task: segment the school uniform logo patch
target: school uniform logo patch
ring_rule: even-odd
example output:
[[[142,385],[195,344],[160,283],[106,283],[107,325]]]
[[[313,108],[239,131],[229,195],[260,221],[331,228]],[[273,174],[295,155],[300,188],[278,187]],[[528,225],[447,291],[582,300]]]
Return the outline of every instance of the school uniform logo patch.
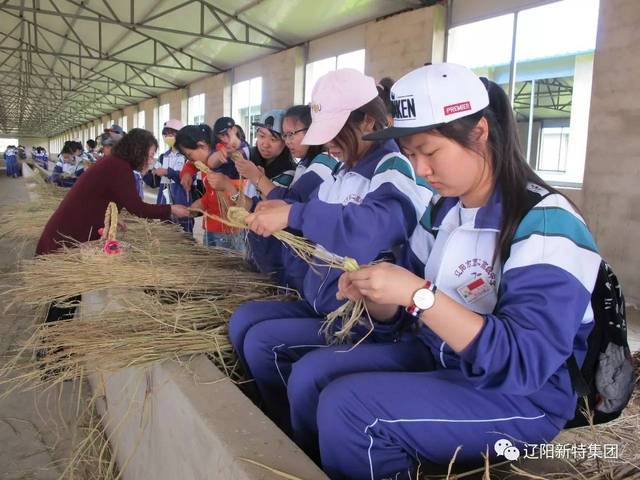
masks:
[[[479,277],[457,288],[458,292],[465,302],[470,304],[492,292],[493,289],[489,282],[483,277]]]
[[[446,116],[462,112],[471,110],[471,105],[469,101],[465,101],[467,102],[462,102],[450,105],[444,106],[444,115]]]

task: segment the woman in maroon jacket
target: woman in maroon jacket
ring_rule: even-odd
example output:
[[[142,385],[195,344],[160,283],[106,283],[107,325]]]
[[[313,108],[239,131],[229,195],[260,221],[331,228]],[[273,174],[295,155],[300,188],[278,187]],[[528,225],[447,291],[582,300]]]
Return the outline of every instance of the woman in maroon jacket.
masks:
[[[125,208],[129,213],[146,218],[169,219],[172,214],[177,217],[186,217],[190,215],[188,208],[182,205],[155,205],[144,203],[137,193],[133,170],[144,171],[153,163],[158,144],[152,133],[142,129],[133,129],[116,144],[111,155],[103,158],[81,176],[71,189],[47,223],[36,248],[36,255],[48,254],[56,251],[66,242],[72,241],[82,242],[99,239],[98,230],[103,227],[105,211],[110,202],[115,202],[119,209]]]
[[[146,218],[169,219],[172,214],[177,217],[185,217],[190,215],[188,208],[182,205],[154,205],[145,203],[140,199],[136,187],[133,170],[146,170],[154,161],[154,156],[158,146],[157,141],[151,133],[142,129],[133,129],[116,144],[111,155],[103,158],[84,173],[70,190],[47,223],[36,248],[36,255],[53,253],[67,243],[91,241],[99,239],[98,230],[103,227],[105,212],[110,202],[115,202],[119,210],[125,208],[129,213]],[[61,307],[51,304],[45,322],[49,322],[74,317],[75,307]],[[78,297],[66,301],[79,301]]]

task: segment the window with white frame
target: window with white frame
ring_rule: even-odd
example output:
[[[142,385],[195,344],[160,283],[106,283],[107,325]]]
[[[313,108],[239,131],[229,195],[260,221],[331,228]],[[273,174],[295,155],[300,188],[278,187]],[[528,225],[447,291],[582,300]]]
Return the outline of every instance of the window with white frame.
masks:
[[[599,0],[563,0],[532,8],[524,9],[489,19],[452,27],[448,33],[447,61],[464,65],[499,84],[510,96],[518,125],[518,131],[527,161],[544,179],[554,185],[578,187],[582,184],[585,164],[592,77],[599,5]],[[515,43],[515,55],[511,50]]]
[[[205,95],[206,94],[202,93],[188,98],[188,124],[193,125],[197,125],[205,122]]]
[[[165,104],[158,107],[157,126],[157,130],[156,137],[158,141],[159,146],[158,155],[168,150],[169,148],[164,141],[162,134],[163,127],[165,123],[170,119],[170,104]]]
[[[136,116],[137,120],[137,128],[144,129],[146,128],[145,121],[145,112],[144,110],[140,110],[137,114]]]
[[[232,116],[236,122],[243,128],[248,141],[251,145],[254,143],[255,135],[254,129],[251,124],[259,121],[261,112],[262,94],[262,77],[257,77],[252,79],[240,82],[233,85],[232,90]]]
[[[364,73],[365,63],[365,50],[361,49],[343,54],[315,61],[307,64],[305,71],[305,103],[310,103],[313,88],[318,79],[327,73],[337,69],[350,68],[357,70]]]
[[[124,115],[121,119],[121,125],[122,129],[126,132],[128,131],[128,119],[126,115]]]

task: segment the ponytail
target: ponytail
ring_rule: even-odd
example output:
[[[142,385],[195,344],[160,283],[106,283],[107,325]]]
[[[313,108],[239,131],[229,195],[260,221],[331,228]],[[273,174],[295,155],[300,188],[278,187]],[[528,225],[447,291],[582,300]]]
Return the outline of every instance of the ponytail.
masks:
[[[391,100],[391,89],[395,81],[389,77],[385,77],[380,80],[376,87],[378,91],[378,96],[382,99],[387,110],[387,114],[393,119],[394,109],[393,104]]]

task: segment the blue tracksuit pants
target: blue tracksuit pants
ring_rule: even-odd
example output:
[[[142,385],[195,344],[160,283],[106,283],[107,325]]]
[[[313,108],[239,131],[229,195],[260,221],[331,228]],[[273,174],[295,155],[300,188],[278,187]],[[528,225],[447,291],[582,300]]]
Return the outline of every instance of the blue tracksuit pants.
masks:
[[[14,177],[15,178],[19,176],[19,170],[18,161],[16,157],[5,157],[6,171],[6,175],[10,177]]]
[[[479,462],[488,445],[491,456],[496,456],[493,446],[500,439],[522,440],[531,443],[546,443],[556,436],[563,422],[551,418],[524,396],[512,396],[475,388],[458,369],[441,369],[429,348],[414,334],[406,333],[395,343],[364,343],[352,350],[347,346],[327,346],[324,337],[318,333],[323,318],[305,316],[314,311],[305,303],[254,302],[240,307],[231,320],[232,343],[242,345],[241,354],[256,382],[268,414],[314,459],[319,460],[331,478],[360,479],[407,478],[418,460],[447,465],[458,446],[463,445],[457,462]],[[284,312],[288,318],[273,318]]]
[[[456,462],[469,464],[481,462],[481,454],[488,450],[491,459],[506,460],[497,456],[494,450],[495,442],[504,439],[510,440],[516,447],[523,447],[522,441],[534,444],[550,442],[560,430],[556,422],[525,397],[480,390],[474,388],[459,370],[447,369],[428,372],[371,372],[346,375],[331,382],[320,394],[316,417],[322,466],[332,479],[349,479],[416,478],[409,474],[419,460],[444,465],[448,464],[458,446],[462,447]]]
[[[268,334],[270,322],[285,322],[290,319],[294,328],[291,334],[291,338],[296,338],[298,327],[297,323],[301,320],[309,320],[319,325],[321,320],[306,301],[289,302],[271,301],[257,301],[244,304],[238,307],[230,318],[229,327],[229,338],[249,377],[253,377],[262,398],[266,413],[284,430],[289,434],[290,430],[289,413],[286,396],[286,387],[283,383],[283,379],[288,377],[290,367],[286,363],[276,364],[271,360],[278,355],[278,349],[271,343],[273,338],[277,338],[281,330],[276,333],[275,337]],[[316,340],[316,344],[322,343]]]

